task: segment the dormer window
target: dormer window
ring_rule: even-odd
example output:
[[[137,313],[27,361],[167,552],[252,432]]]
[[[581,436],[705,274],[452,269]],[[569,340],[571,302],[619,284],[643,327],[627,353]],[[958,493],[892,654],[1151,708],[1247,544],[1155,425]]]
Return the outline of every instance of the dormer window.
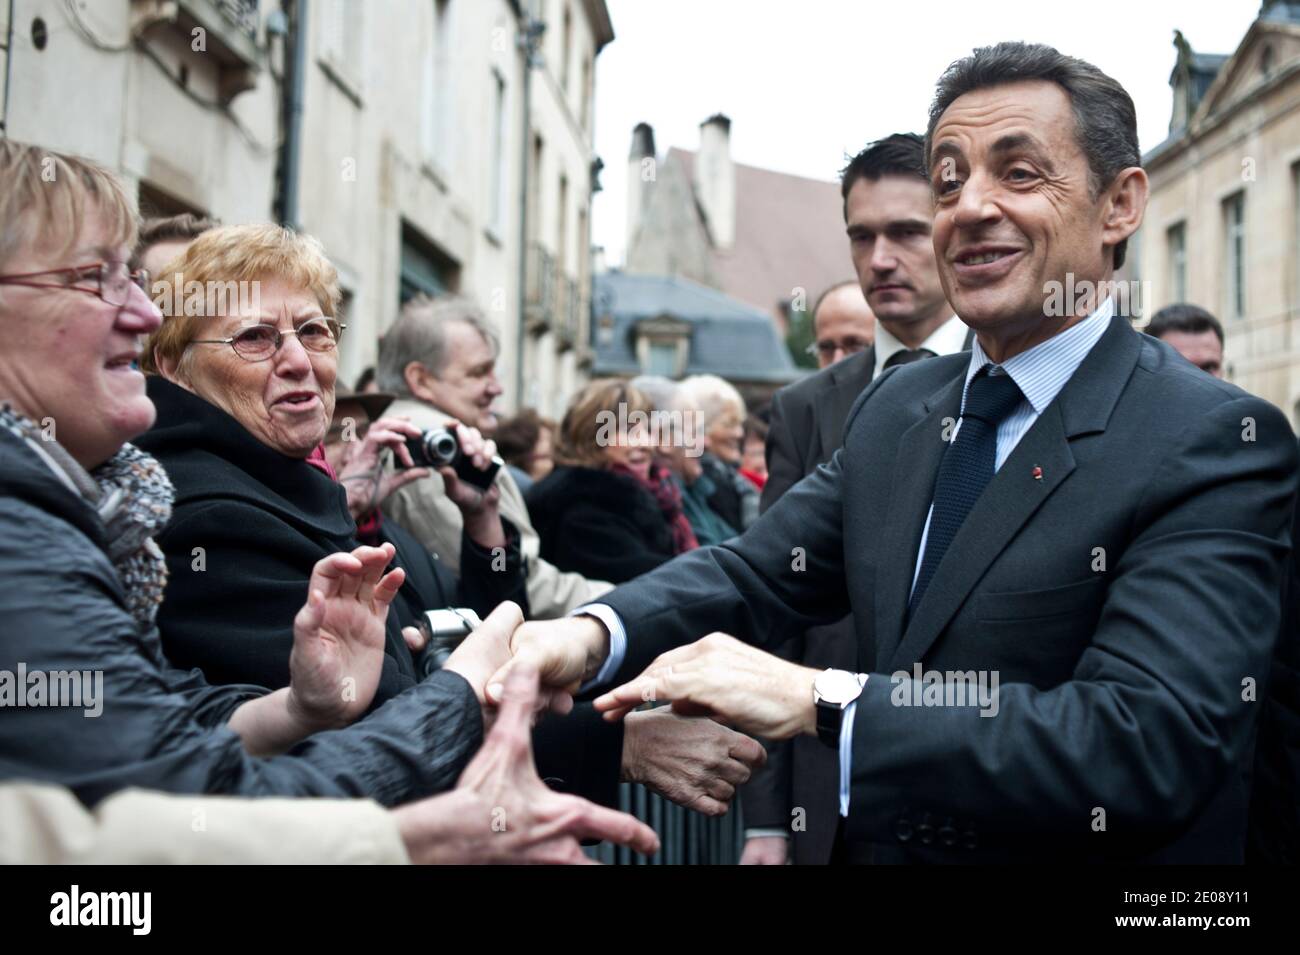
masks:
[[[690,323],[668,314],[662,314],[636,323],[634,330],[637,361],[642,373],[678,379],[684,372],[688,361],[691,329]]]

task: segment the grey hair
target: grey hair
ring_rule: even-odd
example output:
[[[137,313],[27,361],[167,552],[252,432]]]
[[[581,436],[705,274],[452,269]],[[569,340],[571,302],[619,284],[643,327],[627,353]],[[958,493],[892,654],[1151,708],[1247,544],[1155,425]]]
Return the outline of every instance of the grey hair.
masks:
[[[677,383],[666,377],[655,375],[642,375],[632,378],[629,384],[646,396],[655,410],[668,411],[674,410],[676,406],[677,394],[679,387]]]
[[[742,397],[735,387],[723,379],[715,375],[702,374],[690,376],[682,381],[678,387],[678,394],[702,413],[705,429],[709,428],[717,417],[730,405],[738,408],[742,419],[746,413],[746,406]]]
[[[412,362],[421,362],[436,378],[445,368],[447,359],[446,348],[446,326],[452,322],[463,322],[478,331],[489,344],[494,358],[499,354],[499,340],[496,330],[479,307],[470,298],[454,295],[445,295],[434,298],[420,293],[403,305],[398,318],[381,339],[376,369],[376,379],[380,390],[404,397],[412,397],[405,378],[405,369]]]
[[[939,80],[930,109],[924,144],[926,164],[929,168],[934,132],[942,115],[959,96],[981,89],[1027,80],[1041,80],[1056,83],[1069,95],[1075,120],[1075,138],[1088,163],[1090,192],[1094,201],[1123,169],[1141,166],[1134,102],[1121,84],[1092,64],[1063,54],[1048,45],[1005,42],[976,49],[968,56],[949,65]],[[1127,238],[1114,246],[1113,259],[1115,269],[1124,263]]]

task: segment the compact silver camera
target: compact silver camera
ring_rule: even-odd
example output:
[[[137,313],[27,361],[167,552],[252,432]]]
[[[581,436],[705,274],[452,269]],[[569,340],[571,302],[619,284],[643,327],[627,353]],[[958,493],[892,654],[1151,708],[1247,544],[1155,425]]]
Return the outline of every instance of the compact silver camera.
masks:
[[[438,468],[449,465],[459,478],[485,492],[490,488],[504,462],[498,455],[494,455],[485,469],[475,468],[472,463],[462,452],[454,428],[427,428],[417,437],[407,438],[406,444],[416,467]]]
[[[481,624],[481,620],[473,609],[467,608],[446,608],[423,612],[416,626],[428,641],[416,664],[422,679],[441,669],[446,661],[463,640]]]

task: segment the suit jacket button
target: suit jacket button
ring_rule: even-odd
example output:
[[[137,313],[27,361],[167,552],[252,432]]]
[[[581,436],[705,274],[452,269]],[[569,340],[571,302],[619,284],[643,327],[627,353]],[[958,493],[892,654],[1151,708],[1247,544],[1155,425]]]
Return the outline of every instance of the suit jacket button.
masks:
[[[927,821],[924,821],[917,827],[916,832],[921,843],[927,846],[933,844],[935,831],[933,826]]]
[[[905,843],[911,840],[913,833],[913,828],[909,820],[905,817],[900,817],[897,821],[895,827],[895,832],[897,840]]]
[[[977,845],[977,836],[974,830],[967,830],[963,835],[963,846],[968,849],[974,849]]]

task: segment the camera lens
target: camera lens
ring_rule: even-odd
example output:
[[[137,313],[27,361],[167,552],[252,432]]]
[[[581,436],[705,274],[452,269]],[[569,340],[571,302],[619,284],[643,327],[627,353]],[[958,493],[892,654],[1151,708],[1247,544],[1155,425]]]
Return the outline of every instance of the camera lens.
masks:
[[[426,430],[417,438],[409,438],[406,443],[416,467],[440,467],[454,464],[459,454],[459,446],[454,433],[447,429],[436,428]]]
[[[425,440],[429,458],[442,464],[449,464],[453,462],[459,449],[454,435],[444,429],[426,431]]]

